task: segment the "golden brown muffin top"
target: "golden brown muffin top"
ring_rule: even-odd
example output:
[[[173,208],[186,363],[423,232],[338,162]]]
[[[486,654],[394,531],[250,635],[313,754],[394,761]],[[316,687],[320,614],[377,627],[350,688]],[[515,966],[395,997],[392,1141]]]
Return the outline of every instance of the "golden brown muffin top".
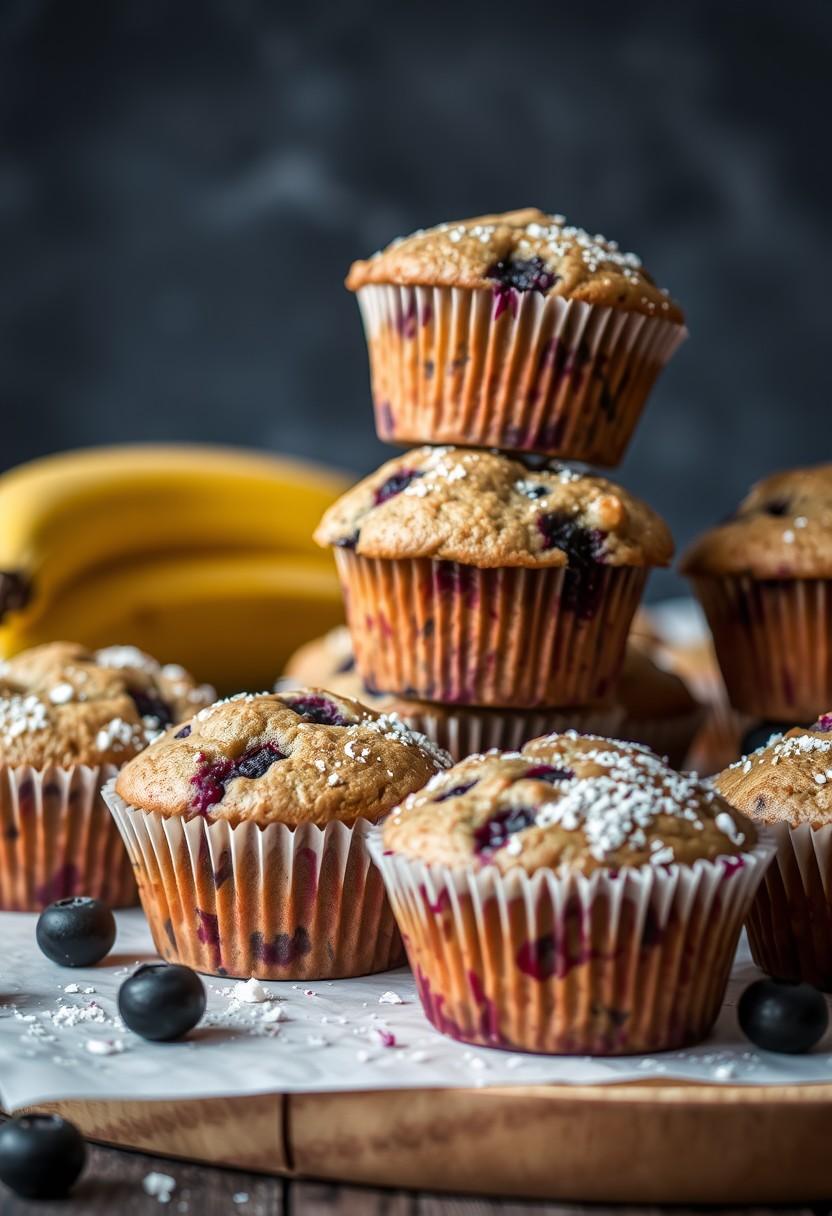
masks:
[[[832,578],[832,463],[776,473],[756,483],[730,519],[705,533],[683,555],[681,566],[683,573],[691,575],[750,575],[759,579]]]
[[[557,296],[683,322],[682,310],[656,285],[635,254],[622,252],[615,242],[567,224],[563,216],[547,214],[533,207],[497,215],[490,215],[439,225],[393,241],[386,249],[353,264],[345,284],[353,292],[368,284],[390,284],[490,289],[500,294],[509,291],[534,291],[545,296]]]
[[[667,565],[673,553],[673,541],[663,520],[647,505],[613,482],[551,461],[531,466],[511,456],[477,449],[422,446],[392,460],[352,488],[326,512],[314,536],[319,544],[354,549],[359,555],[375,558],[431,558],[480,567],[553,567],[594,565],[631,566]]]
[[[569,732],[532,740],[519,752],[472,756],[431,780],[422,791],[409,797],[383,824],[383,847],[409,858],[450,867],[494,864],[503,872],[519,867],[531,874],[544,867],[586,873],[602,868],[681,864],[747,852],[756,844],[755,827],[694,775],[676,773],[645,747]]]
[[[128,805],[167,816],[204,816],[236,823],[249,819],[262,826],[271,823],[325,825],[333,820],[351,824],[362,818],[375,821],[451,761],[447,754],[392,715],[375,713],[359,702],[319,689],[301,689],[277,694],[240,694],[204,709],[179,728],[170,730],[120,772],[115,790]]]
[[[115,646],[92,652],[75,643],[55,642],[24,651],[0,665],[0,762],[14,766],[28,764],[40,769],[46,765],[121,764],[141,751],[160,731],[213,701],[214,688],[198,685],[180,665],[162,665],[133,646]]]
[[[804,823],[820,825],[832,822],[832,712],[823,715],[810,729],[797,727],[782,735],[775,735],[766,746],[734,763],[714,778],[714,784],[729,802],[754,820],[766,823],[782,821],[794,826]]]
[[[616,699],[624,708],[629,718],[636,720],[660,718],[671,718],[691,714],[697,710],[698,704],[681,678],[657,664],[642,643],[635,640],[631,633],[622,670],[616,688]]]

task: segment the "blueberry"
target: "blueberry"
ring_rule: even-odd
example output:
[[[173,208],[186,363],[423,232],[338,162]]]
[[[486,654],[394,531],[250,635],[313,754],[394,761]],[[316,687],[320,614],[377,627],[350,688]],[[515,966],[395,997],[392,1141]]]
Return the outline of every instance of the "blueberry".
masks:
[[[82,1172],[86,1159],[86,1148],[84,1140],[74,1125],[56,1115],[46,1114],[27,1114],[14,1117],[0,1127],[0,1179],[19,1196],[35,1199],[54,1199],[64,1197]]]
[[[536,808],[518,807],[497,812],[473,832],[475,854],[487,856],[505,845],[513,834],[529,827],[536,823]]]
[[[157,729],[164,729],[173,723],[173,717],[171,708],[166,701],[152,692],[139,689],[128,689],[128,695],[134,703],[137,712],[141,718],[149,718],[157,724]]]
[[[795,722],[783,723],[763,721],[750,728],[744,736],[741,743],[741,755],[748,755],[760,748],[767,746],[771,737],[784,733],[796,725]]]
[[[792,1054],[806,1053],[821,1039],[827,1029],[829,1018],[826,1000],[819,990],[805,983],[790,983],[766,978],[753,982],[743,993],[738,1004],[738,1020],[743,1033],[757,1046],[763,1050]]]
[[[205,1012],[206,1004],[205,988],[199,976],[188,967],[176,964],[148,964],[140,967],[121,985],[118,995],[118,1011],[127,1027],[145,1039],[166,1042],[181,1038],[197,1025]]]
[[[37,944],[44,955],[58,965],[68,967],[87,967],[100,962],[111,950],[116,937],[116,923],[112,911],[99,900],[86,897],[69,897],[51,904],[39,915],[36,928]]]
[[[502,289],[510,288],[522,292],[534,290],[543,293],[547,292],[558,281],[559,276],[547,268],[543,260],[538,256],[534,256],[529,259],[501,259],[485,271],[486,277],[496,281]]]
[[[374,492],[374,505],[378,506],[401,493],[415,480],[424,476],[424,471],[415,469],[405,468],[392,475]]]

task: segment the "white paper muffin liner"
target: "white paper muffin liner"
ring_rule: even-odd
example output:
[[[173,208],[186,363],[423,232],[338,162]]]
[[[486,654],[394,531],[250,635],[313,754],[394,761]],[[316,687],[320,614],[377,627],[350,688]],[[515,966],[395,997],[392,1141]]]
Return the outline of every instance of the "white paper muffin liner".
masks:
[[[508,567],[484,568],[426,558],[381,559],[362,556],[347,548],[334,549],[353,643],[356,667],[364,683],[373,691],[394,693],[404,699],[468,706],[528,709],[607,704],[620,674],[629,629],[649,572],[647,567],[598,565],[588,570],[560,567]]]
[[[38,911],[54,901],[74,896],[91,896],[114,908],[136,904],[137,892],[130,861],[101,794],[101,785],[119,772],[115,766],[47,766],[40,770],[26,765],[16,767],[0,766],[0,911]]]
[[[747,927],[753,958],[759,967],[775,978],[808,983],[832,993],[832,825],[814,826],[808,823],[794,827],[782,822],[766,824],[778,846],[774,862],[768,869],[750,910]]]
[[[542,870],[530,876],[518,868],[502,876],[496,867],[456,869],[425,864],[385,851],[379,828],[370,836],[370,849],[384,879],[428,1019],[439,1031],[472,1044],[555,1054],[629,1054],[679,1048],[705,1039],[718,1015],[742,925],[775,844],[764,838],[747,854],[681,866],[604,869],[587,876]]]
[[[274,980],[327,979],[353,977],[385,970],[403,962],[402,944],[380,879],[365,844],[371,823],[360,819],[353,828],[335,821],[322,828],[309,824],[294,828],[274,823],[261,827],[249,821],[234,825],[219,819],[169,817],[128,806],[109,782],[103,793],[134,864],[142,904],[158,952],[166,961],[182,963],[198,971],[214,975]]]
[[[832,706],[832,579],[799,579],[767,580],[725,575],[692,577],[693,587],[707,617],[728,695],[734,708],[754,718],[796,723],[809,722]]]
[[[377,431],[381,440],[405,443],[457,444],[536,452],[607,466],[619,464],[656,377],[688,333],[684,326],[659,317],[527,291],[369,284],[356,292],[368,343]]]
[[[617,706],[532,711],[441,707],[429,703],[393,702],[391,709],[410,727],[424,734],[439,746],[448,751],[456,762],[472,754],[484,752],[496,747],[501,750],[518,750],[529,740],[548,734],[570,730],[607,737],[618,737],[618,730],[623,718],[623,710]]]

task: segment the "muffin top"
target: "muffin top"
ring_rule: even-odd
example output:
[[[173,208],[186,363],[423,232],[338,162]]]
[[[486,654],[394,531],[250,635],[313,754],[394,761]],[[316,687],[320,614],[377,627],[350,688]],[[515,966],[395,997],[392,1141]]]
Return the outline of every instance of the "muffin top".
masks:
[[[714,783],[724,798],[752,819],[767,822],[783,821],[795,827],[804,822],[819,825],[832,823],[832,712],[823,715],[810,729],[798,727],[772,738],[767,745],[731,765],[714,778]]]
[[[756,483],[731,518],[702,535],[684,554],[681,565],[683,573],[695,575],[751,575],[760,579],[832,578],[832,463],[777,473]]]
[[[386,249],[352,265],[345,284],[353,292],[368,284],[392,284],[490,289],[496,294],[533,291],[545,296],[557,296],[683,322],[682,310],[656,285],[635,254],[622,252],[615,242],[567,224],[564,217],[528,208],[499,215],[489,215],[441,225],[393,241]]]
[[[680,677],[658,665],[643,646],[631,636],[616,691],[616,700],[624,707],[629,718],[636,720],[658,718],[668,718],[691,714],[698,708],[698,704]]]
[[[602,868],[691,864],[697,860],[736,855],[751,849],[757,837],[753,825],[693,775],[675,773],[647,748],[570,731],[533,740],[517,753],[492,752],[470,757],[431,780],[422,791],[407,798],[383,825],[384,848],[407,857],[445,866],[494,865],[504,872],[519,867],[530,873],[544,867],[587,873]]]
[[[168,816],[196,816],[240,822],[324,825],[335,819],[351,825],[360,818],[377,820],[409,793],[422,787],[433,774],[450,764],[450,757],[422,735],[408,729],[397,717],[373,712],[359,702],[318,689],[302,689],[276,694],[242,694],[206,707],[179,728],[173,728],[120,771],[115,790],[129,805]]]
[[[504,454],[467,448],[422,446],[388,462],[341,497],[325,514],[314,536],[319,544],[354,549],[359,555],[376,558],[429,558],[481,567],[637,566],[667,565],[673,553],[673,541],[663,520],[640,500],[609,480],[553,462],[529,464]]]
[[[29,766],[122,763],[139,753],[160,731],[213,701],[216,692],[208,686],[197,686],[191,676],[179,665],[162,665],[133,646],[115,646],[92,652],[75,643],[57,642],[32,648],[0,664],[0,763]]]

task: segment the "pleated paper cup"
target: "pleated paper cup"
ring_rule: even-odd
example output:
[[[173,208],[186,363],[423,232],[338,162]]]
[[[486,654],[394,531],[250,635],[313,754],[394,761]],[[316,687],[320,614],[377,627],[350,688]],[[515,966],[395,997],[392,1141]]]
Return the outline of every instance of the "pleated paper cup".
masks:
[[[706,712],[703,708],[697,708],[685,713],[674,714],[661,718],[631,717],[624,712],[620,728],[620,738],[647,746],[657,754],[666,757],[670,766],[676,769],[682,768],[698,733],[705,720]]]
[[[832,706],[832,579],[759,580],[744,576],[698,576],[692,579],[695,591],[706,614],[714,639],[715,648],[731,703],[737,709],[757,719],[809,722]]]
[[[111,907],[131,906],[137,902],[137,892],[130,861],[101,794],[101,785],[115,776],[117,768],[111,765],[33,768],[29,766],[0,766],[0,911],[38,911],[58,900],[75,896],[95,897]]]
[[[505,751],[519,750],[529,740],[553,733],[570,730],[607,737],[618,737],[618,729],[623,717],[623,710],[617,706],[567,710],[558,709],[533,711],[446,707],[425,703],[402,701],[393,703],[391,708],[407,725],[423,734],[450,753],[455,762],[473,754],[496,748]]]
[[[370,821],[360,820],[352,828],[336,821],[322,828],[310,824],[294,827],[274,823],[261,827],[249,821],[234,825],[222,820],[161,815],[129,806],[115,792],[113,781],[105,787],[104,796],[135,867],[141,901],[158,952],[162,958],[212,975],[271,980],[306,980],[354,977],[386,970],[403,962],[403,947],[378,872],[372,864],[366,844]]]
[[[615,1055],[677,1049],[705,1039],[720,1009],[742,925],[774,846],[765,840],[745,855],[677,866],[597,871],[590,876],[563,875],[544,869],[530,877],[517,868],[502,876],[494,865],[481,870],[437,867],[386,852],[378,830],[370,838],[406,947],[426,1016],[441,1033],[475,1045],[543,1053]]]
[[[372,284],[359,289],[357,295],[368,343],[377,431],[380,439],[405,444],[457,444],[542,453],[612,467],[620,462],[657,375],[687,335],[684,326],[668,320],[533,292]]]
[[[344,548],[335,550],[359,673],[370,691],[396,694],[406,699],[485,707],[522,708],[587,706],[606,703],[615,686],[623,660],[629,627],[646,581],[646,568],[597,566],[586,572],[573,569],[512,567],[489,569],[427,559],[373,559]]]
[[[832,992],[832,825],[814,826],[807,823],[795,827],[780,822],[766,825],[776,841],[777,850],[774,862],[767,872],[750,910],[747,927],[754,963],[776,979],[807,982],[827,992]]]

